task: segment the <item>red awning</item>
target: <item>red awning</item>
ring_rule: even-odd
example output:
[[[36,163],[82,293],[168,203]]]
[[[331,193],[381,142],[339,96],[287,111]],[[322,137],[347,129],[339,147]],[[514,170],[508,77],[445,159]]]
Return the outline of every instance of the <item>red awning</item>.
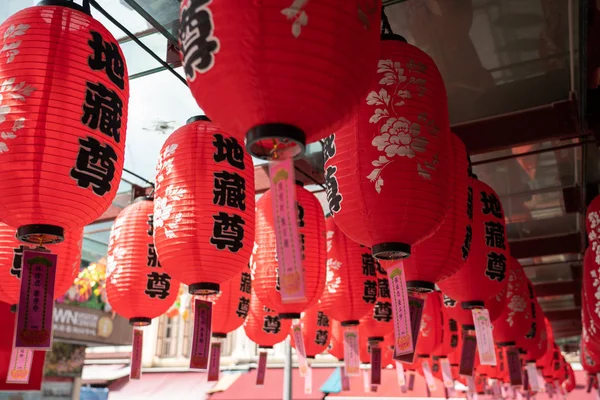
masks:
[[[215,382],[207,382],[207,374],[198,372],[178,372],[158,373],[149,372],[143,373],[140,380],[131,380],[127,377],[114,382],[109,387],[109,400],[163,400],[167,399],[180,400],[193,400],[204,399],[205,393],[214,386]]]
[[[247,373],[242,375],[225,391],[211,395],[210,400],[283,400],[283,384],[284,370],[281,368],[270,368],[266,371],[265,384],[262,386],[256,386],[256,370],[254,369]],[[319,400],[323,399],[324,395],[319,389],[335,369],[330,368],[313,368],[312,384],[312,394],[304,394],[304,378],[301,377],[296,367],[293,371],[292,400]]]

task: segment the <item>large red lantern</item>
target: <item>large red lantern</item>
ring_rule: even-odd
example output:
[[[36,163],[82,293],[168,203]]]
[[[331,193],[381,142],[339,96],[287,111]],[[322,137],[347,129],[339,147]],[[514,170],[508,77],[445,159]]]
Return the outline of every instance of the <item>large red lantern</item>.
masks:
[[[15,229],[0,222],[0,301],[13,305],[19,303],[20,289],[21,263],[23,250],[28,248],[15,238]],[[78,276],[81,262],[81,253],[83,237],[83,229],[79,228],[71,231],[67,231],[64,236],[65,240],[61,243],[47,246],[50,251],[58,256],[58,262],[56,270],[54,295],[54,299],[61,297],[73,284],[74,279]]]
[[[343,326],[356,325],[362,317],[372,310],[377,298],[378,283],[377,274],[377,266],[368,248],[363,247],[347,238],[342,231],[338,229],[332,217],[327,217],[326,222],[327,252],[327,275],[324,292],[321,298],[321,308],[334,319],[341,321]],[[384,277],[385,282],[387,286],[387,278]]]
[[[322,295],[326,279],[326,256],[325,221],[322,208],[318,200],[315,196],[300,185],[296,185],[296,196],[298,211],[299,233],[302,239],[303,247],[303,262],[306,302],[282,304],[279,289],[278,264],[276,250],[276,240],[275,231],[272,223],[272,190],[267,191],[257,202],[256,231],[256,240],[253,258],[255,265],[253,286],[260,301],[269,308],[277,310],[282,318],[291,319],[300,318],[300,313],[316,302]]]
[[[600,327],[600,258],[592,247],[588,247],[585,252],[583,266],[583,292],[587,300],[583,306],[586,310],[595,330]],[[600,245],[597,246],[600,253]]]
[[[341,2],[332,0],[314,2],[283,0],[249,2],[245,0],[223,1],[184,0],[181,4],[179,39],[187,81],[198,104],[212,118],[243,142],[245,134],[248,148],[256,157],[269,158],[274,147],[284,151],[277,154],[293,156],[303,151],[306,143],[317,141],[331,133],[337,125],[366,94],[376,66],[379,47],[381,1],[354,0]]]
[[[339,321],[335,320],[331,320],[331,341],[328,350],[329,353],[340,361],[344,361],[344,346],[343,342],[344,334],[344,328]]]
[[[461,329],[457,320],[453,319],[446,311],[446,306],[440,306],[440,313],[441,343],[438,349],[431,354],[435,357],[446,358],[453,352],[456,351],[459,344]],[[439,292],[435,292],[439,297],[443,297]]]
[[[350,239],[372,248],[374,257],[384,259],[396,259],[410,256],[412,246],[431,236],[440,226],[447,212],[451,191],[451,157],[446,94],[443,80],[431,58],[417,48],[401,40],[393,39],[382,42],[376,78],[370,88],[370,92],[362,101],[343,127],[324,141],[325,175],[328,204],[338,226]]]
[[[317,302],[304,311],[300,320],[302,328],[302,334],[307,358],[312,359],[318,354],[320,354],[327,350],[330,341],[332,325],[330,317],[325,313],[323,312],[319,302]],[[290,335],[292,339],[292,344],[295,349],[295,344],[293,340],[293,335]]]
[[[473,193],[472,189],[469,185],[469,164],[464,144],[456,135],[451,134],[450,139],[452,150],[452,196],[446,216],[442,224],[435,234],[428,239],[417,245],[413,246],[411,256],[403,261],[406,275],[407,286],[408,290],[425,291],[433,291],[436,282],[452,275],[460,269],[467,259],[470,250],[464,241],[469,240],[472,233],[471,220],[472,215]]]
[[[244,330],[249,339],[262,348],[271,348],[276,344],[280,343],[287,337],[291,327],[291,320],[281,320],[276,312],[262,305],[253,290],[250,305],[250,309],[244,324]]]
[[[377,300],[374,307],[360,321],[360,325],[361,329],[367,337],[368,340],[374,340],[381,341],[394,330],[392,322],[392,302],[389,287],[389,283],[386,272],[377,261],[373,260],[375,264],[378,284],[377,296]],[[366,263],[370,264],[370,260]]]
[[[174,277],[187,285],[191,294],[212,294],[218,292],[221,285],[246,269],[251,253],[254,239],[255,207],[254,169],[251,157],[243,150],[243,144],[203,117],[193,117],[188,123],[171,134],[162,147],[157,168],[154,210],[155,240],[157,250],[166,271]]]
[[[152,319],[161,315],[169,309],[176,300],[179,290],[179,283],[166,272],[158,260],[155,249],[152,236],[153,226],[153,200],[141,197],[122,210],[116,218],[110,235],[107,258],[107,266],[106,289],[108,300],[115,312],[128,319],[132,325],[139,326],[149,325]]]
[[[18,12],[6,20],[0,27],[0,37],[3,50],[0,61],[0,77],[2,97],[0,101],[0,129],[3,133],[0,143],[0,171],[3,177],[0,181],[0,221],[17,228],[17,236],[21,241],[38,244],[60,242],[64,237],[64,232],[83,227],[97,219],[111,204],[117,192],[123,168],[129,92],[128,75],[124,57],[117,41],[108,30],[90,16],[89,11],[72,2],[61,1],[46,5],[30,7]]]
[[[425,304],[423,310],[415,352],[416,355],[421,358],[426,358],[437,352],[442,343],[441,322],[441,309],[440,296],[439,292],[434,292],[425,296]]]
[[[508,285],[508,278],[510,270],[509,251],[503,210],[498,196],[494,190],[484,183],[472,177],[473,199],[473,224],[469,258],[460,270],[449,278],[439,282],[438,285],[442,291],[450,297],[459,301],[467,308],[482,307],[486,306],[485,301],[499,293]]]
[[[212,316],[212,336],[216,338],[225,338],[227,334],[241,327],[247,317],[250,308],[251,296],[252,291],[250,270],[247,266],[245,271],[238,274],[221,286],[221,291],[217,294],[209,296],[205,296],[205,300],[213,301]]]

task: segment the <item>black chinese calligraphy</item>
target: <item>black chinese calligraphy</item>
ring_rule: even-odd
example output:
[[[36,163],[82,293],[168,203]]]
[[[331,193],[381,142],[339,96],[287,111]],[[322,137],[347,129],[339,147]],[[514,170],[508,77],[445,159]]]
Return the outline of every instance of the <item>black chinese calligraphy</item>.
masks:
[[[236,214],[230,215],[220,211],[218,215],[213,215],[213,233],[210,239],[210,243],[216,246],[217,249],[222,250],[227,249],[232,252],[238,252],[243,247],[244,229],[245,222],[243,218]]]
[[[326,345],[328,342],[328,331],[326,330],[322,330],[318,329],[320,330],[316,330],[315,337],[315,341],[314,339],[315,344],[322,346]]]
[[[243,170],[245,169],[244,156],[244,151],[242,147],[235,138],[225,138],[220,134],[215,134],[213,144],[216,149],[215,153],[213,155],[214,162],[221,162],[226,161],[233,167]]]
[[[92,39],[87,42],[94,52],[88,58],[88,65],[94,70],[104,70],[111,81],[121,89],[124,89],[125,69],[125,64],[119,50],[118,45],[115,43],[104,41],[100,33],[91,30]]]
[[[148,216],[147,223],[149,227],[147,231],[148,236],[152,237],[153,235],[153,214],[148,214]]]
[[[467,215],[470,221],[474,220],[473,219],[473,188],[470,186],[468,186],[467,207],[466,212],[467,210]]]
[[[371,254],[369,253],[363,253],[362,256],[362,274],[366,276],[376,276],[376,268],[375,261]]]
[[[444,294],[443,297],[443,303],[445,307],[455,307],[457,303],[457,301],[451,298]]]
[[[158,260],[158,257],[156,252],[155,245],[151,243],[147,245],[147,266],[150,267],[161,267],[161,266]]]
[[[122,121],[123,103],[117,93],[100,83],[87,82],[85,102],[82,107],[83,109],[83,114],[81,118],[81,122],[94,130],[98,129],[104,134],[115,139],[118,144],[120,141],[120,132]]]
[[[501,283],[505,278],[506,272],[506,256],[500,253],[492,252],[487,253],[487,263],[486,267],[485,274],[491,280],[496,280]]]
[[[338,213],[341,209],[341,205],[343,200],[343,196],[339,192],[337,177],[335,175],[337,171],[337,166],[328,166],[325,172],[326,196],[330,211],[333,213]]]
[[[280,332],[281,326],[281,322],[279,317],[275,316],[271,316],[265,315],[263,321],[263,331],[267,333],[276,334]]]
[[[25,246],[20,246],[18,247],[13,249],[13,259],[12,266],[10,270],[10,274],[20,279],[21,278],[22,262],[22,258],[24,249],[29,249]]]
[[[239,300],[238,306],[236,312],[237,316],[241,318],[246,318],[250,307],[250,299],[246,297],[240,297]]]
[[[301,228],[305,227],[304,216],[305,212],[304,211],[304,207],[301,206],[299,202],[296,202],[298,215],[298,226]]]
[[[92,191],[101,197],[112,189],[111,183],[114,177],[115,171],[115,163],[117,160],[117,155],[111,146],[107,144],[103,145],[97,140],[89,136],[86,138],[79,138],[79,150],[76,162],[75,167],[71,169],[70,175],[77,181],[78,186],[85,188],[92,186]]]
[[[471,225],[467,225],[466,228],[465,233],[465,237],[463,245],[461,247],[461,251],[463,260],[466,260],[469,256],[472,239],[472,229]]]
[[[377,299],[377,282],[373,280],[366,280],[365,282],[364,280],[363,295],[362,297],[365,302],[375,304],[375,303]]]
[[[335,134],[333,134],[323,139],[322,143],[323,149],[323,154],[324,162],[326,163],[331,157],[335,156],[336,152],[335,139]]]
[[[486,246],[498,248],[505,249],[505,230],[504,226],[500,223],[491,221],[485,221],[485,234]]]
[[[226,206],[239,209],[243,211],[246,209],[246,191],[246,184],[245,179],[236,173],[230,173],[226,171],[222,171],[213,173],[214,180],[213,195],[213,204],[222,206]]]
[[[171,284],[170,283],[171,277],[166,273],[152,272],[147,275],[147,284],[145,294],[152,298],[165,299],[169,296],[170,292],[169,292]]]
[[[503,217],[502,209],[501,204],[498,198],[495,193],[488,194],[484,191],[480,191],[482,206],[482,212],[486,215],[491,214],[497,218],[502,219]]]
[[[381,279],[377,279],[378,285],[378,297],[381,298],[390,298],[389,282],[387,278],[385,277]]]
[[[329,318],[326,314],[321,311],[319,311],[317,315],[317,326],[325,327],[329,327]]]
[[[184,67],[187,79],[192,82],[196,79],[196,73],[206,73],[214,66],[215,56],[219,49],[219,42],[218,38],[214,36],[214,25],[213,16],[208,6],[213,0],[187,0],[182,3],[180,19],[179,41],[183,55]]]
[[[240,291],[249,294],[251,294],[251,277],[250,273],[243,272],[241,275],[240,286]]]
[[[383,322],[389,322],[392,318],[392,306],[390,302],[384,302],[380,301],[375,304],[373,311],[373,317],[376,321]]]

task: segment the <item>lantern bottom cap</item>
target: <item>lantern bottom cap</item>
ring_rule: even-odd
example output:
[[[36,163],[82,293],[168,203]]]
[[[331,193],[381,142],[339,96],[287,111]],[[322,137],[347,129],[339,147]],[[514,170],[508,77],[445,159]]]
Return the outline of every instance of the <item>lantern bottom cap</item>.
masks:
[[[189,285],[189,293],[193,295],[211,295],[219,293],[220,289],[220,285],[215,283],[207,282],[202,282]]]
[[[369,338],[368,336],[368,341],[371,342],[380,342],[384,341],[384,337],[382,336],[370,336]]]
[[[347,320],[349,321],[344,321],[340,323],[342,327],[351,326],[355,326],[359,325],[359,320]]]
[[[21,225],[17,230],[16,237],[21,242],[39,245],[46,244],[52,244],[61,243],[64,239],[64,228],[55,225],[39,224]]]
[[[213,339],[214,338],[222,339],[227,337],[227,335],[228,334],[224,333],[213,332],[212,335]]]
[[[419,358],[428,358],[431,356],[428,354],[420,354],[416,356]]]
[[[407,290],[412,292],[425,293],[430,293],[434,291],[435,287],[434,283],[430,282],[417,280],[412,280],[414,281],[407,281],[406,284]]]
[[[498,342],[497,345],[501,347],[515,346],[516,344],[516,342],[512,341],[508,341],[504,342]]]
[[[411,246],[407,244],[401,243],[390,242],[386,243],[377,244],[372,246],[372,254],[374,258],[382,260],[397,260],[406,258],[410,256],[411,252]]]
[[[484,308],[484,302],[482,301],[468,301],[466,302],[462,302],[461,304],[462,308],[466,310],[479,309]]]
[[[259,346],[261,345],[257,346],[260,348],[258,349],[265,349],[265,350],[269,349],[273,349],[273,346]]]
[[[130,318],[129,321],[130,325],[135,326],[147,326],[151,324],[151,318],[143,317],[133,317],[135,318]]]
[[[463,330],[475,331],[473,330],[475,330],[475,326],[473,325],[463,325]]]
[[[301,314],[299,313],[280,313],[279,316],[282,319],[299,319],[301,316]]]
[[[309,360],[314,360],[315,358],[315,356],[306,355],[308,356],[306,358]]]
[[[306,145],[306,135],[302,130],[292,125],[280,123],[269,123],[256,126],[249,130],[246,135],[246,149],[254,157],[265,160],[275,160],[295,158],[304,154]]]

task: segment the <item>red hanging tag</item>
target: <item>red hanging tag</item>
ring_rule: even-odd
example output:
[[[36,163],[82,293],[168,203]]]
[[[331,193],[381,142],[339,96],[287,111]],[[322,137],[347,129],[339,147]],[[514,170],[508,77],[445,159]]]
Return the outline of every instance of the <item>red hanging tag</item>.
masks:
[[[312,368],[308,367],[305,374],[304,379],[304,393],[307,394],[312,394]]]
[[[269,163],[269,172],[271,187],[273,192],[272,201],[273,219],[275,225],[277,253],[281,300],[283,304],[305,302],[306,296],[301,244],[298,223],[298,213],[296,201],[296,189],[293,160],[288,159],[281,161],[273,161]]]
[[[27,348],[41,350],[47,350],[51,348],[52,336],[53,308],[55,277],[57,262],[57,256],[41,249],[34,250],[24,250],[22,255],[21,284],[17,320],[15,331],[14,348]]]
[[[381,356],[381,349],[378,344],[374,344],[371,348],[371,385],[381,385],[381,361],[382,363]]]
[[[397,360],[408,363],[413,363],[415,355],[414,350],[416,348],[421,322],[422,315],[424,308],[424,300],[420,298],[416,297],[408,296],[410,316],[411,337],[412,343],[412,348],[411,352],[403,355],[397,356],[394,358]]]
[[[344,348],[344,355],[345,369],[347,376],[356,376],[360,375],[360,366],[359,343],[358,331],[357,327],[353,326],[344,327],[344,336],[343,340]]]
[[[400,263],[395,266],[390,266],[386,267],[392,300],[392,308],[395,338],[394,345],[394,357],[399,360],[399,356],[412,353],[414,350],[413,344],[414,340],[412,336],[408,291],[407,290],[403,264]]]
[[[409,375],[408,390],[409,391],[413,391],[414,389],[415,379],[415,375],[414,373],[410,373]]]
[[[475,327],[479,357],[481,365],[489,365],[494,366],[497,364],[496,355],[492,330],[492,325],[489,317],[489,313],[487,309],[473,309],[472,311],[473,319]]]
[[[344,366],[343,365],[340,369],[341,377],[342,391],[349,391],[350,389],[350,381],[349,377],[346,373],[346,370]]]
[[[465,335],[463,339],[463,345],[460,362],[459,369],[459,374],[465,376],[473,376],[474,363],[475,359],[477,344],[476,337],[471,335]]]
[[[208,376],[207,381],[217,382],[219,380],[220,368],[221,344],[220,342],[211,343],[210,350],[210,360],[208,368]]]
[[[538,374],[537,370],[536,365],[535,363],[527,363],[526,368],[527,375],[530,388],[533,392],[538,392],[541,390],[541,386],[539,381],[538,378]]]
[[[299,322],[292,324],[292,333],[296,349],[296,352],[298,360],[299,371],[301,377],[305,377],[309,367],[304,343],[304,339],[302,333],[302,326]]]
[[[192,346],[192,351],[190,359],[190,369],[207,369],[209,360],[210,342],[212,323],[212,303],[204,300],[196,299],[194,301],[194,328]]]
[[[11,354],[10,362],[7,376],[6,383],[17,384],[28,384],[30,375],[34,352],[32,349],[21,349],[13,348]]]
[[[510,383],[513,386],[518,386],[522,385],[522,377],[521,362],[519,358],[519,353],[517,348],[513,347],[507,349],[506,354]]]
[[[256,381],[256,385],[260,386],[264,385],[266,375],[267,361],[267,352],[265,351],[261,351],[259,355],[258,365],[257,372]]]
[[[134,328],[133,330],[132,351],[131,360],[130,379],[140,379],[141,377],[142,358],[143,342],[143,330],[138,328]]]

